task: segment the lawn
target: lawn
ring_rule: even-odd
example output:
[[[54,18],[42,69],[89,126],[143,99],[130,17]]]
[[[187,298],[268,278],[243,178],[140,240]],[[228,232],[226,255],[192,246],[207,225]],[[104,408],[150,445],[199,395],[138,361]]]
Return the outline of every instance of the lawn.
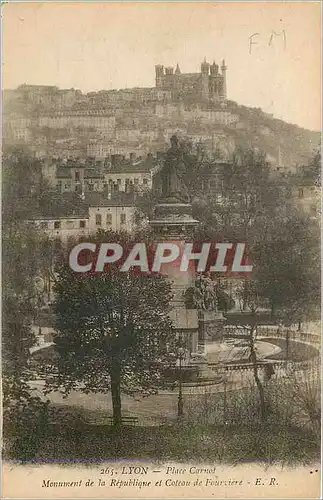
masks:
[[[174,424],[155,427],[123,427],[122,432],[118,435],[114,432],[112,427],[106,426],[85,427],[84,429],[48,435],[39,441],[33,452],[25,452],[18,455],[25,461],[48,462],[65,462],[78,461],[97,462],[106,460],[126,458],[133,459],[143,459],[165,461],[169,460],[184,461],[191,460],[204,462],[223,463],[236,463],[248,461],[259,461],[284,464],[309,463],[315,460],[319,455],[319,445],[308,430],[291,427],[280,428],[275,425],[255,426],[242,425],[231,427]],[[16,451],[15,456],[20,452]]]
[[[288,355],[288,360],[297,362],[306,361],[314,358],[319,355],[318,351],[314,346],[297,341],[293,340],[289,340]],[[278,353],[268,357],[265,359],[280,360],[286,360],[287,348],[287,344],[286,339],[282,338],[268,338],[260,340],[264,342],[268,342],[277,346],[283,349]]]

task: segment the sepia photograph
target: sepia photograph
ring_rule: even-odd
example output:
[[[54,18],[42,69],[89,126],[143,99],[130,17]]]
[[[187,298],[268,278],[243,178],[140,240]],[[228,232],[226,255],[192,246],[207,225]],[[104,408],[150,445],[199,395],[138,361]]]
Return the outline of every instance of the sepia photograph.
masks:
[[[103,2],[12,2],[2,3],[2,497],[9,498],[321,498],[321,39],[321,1],[187,2],[147,1]]]

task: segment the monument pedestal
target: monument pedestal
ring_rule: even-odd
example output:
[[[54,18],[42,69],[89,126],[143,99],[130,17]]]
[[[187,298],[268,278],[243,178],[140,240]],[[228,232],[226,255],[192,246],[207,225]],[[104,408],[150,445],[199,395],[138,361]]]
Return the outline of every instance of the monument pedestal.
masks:
[[[214,297],[211,302],[204,300],[204,306],[194,300],[188,307],[187,298],[187,291],[195,288],[196,275],[194,266],[188,266],[188,271],[180,271],[180,266],[171,261],[168,265],[162,264],[161,272],[171,281],[174,296],[171,305],[172,309],[171,314],[177,337],[182,339],[185,355],[179,355],[179,371],[184,366],[187,373],[196,374],[199,379],[202,372],[208,372],[207,361],[203,354],[205,342],[209,338],[219,340],[222,336],[222,325],[225,320],[222,315],[213,311],[209,313],[201,309],[216,309]],[[155,207],[153,216],[149,222],[154,234],[156,242],[175,243],[183,249],[185,242],[192,242],[193,229],[200,223],[192,217],[192,205],[188,202],[189,195],[185,180],[187,169],[184,159],[184,152],[175,135],[171,139],[171,146],[166,154],[163,166],[159,173],[162,197]],[[207,295],[211,290],[205,290]],[[202,290],[198,292],[203,295]]]
[[[154,211],[154,218],[150,220],[150,225],[153,229],[156,236],[165,240],[169,240],[173,239],[178,241],[187,239],[192,234],[192,230],[200,223],[192,217],[192,206],[188,203],[182,203],[176,200],[176,198],[170,197],[156,205]]]
[[[174,296],[171,303],[172,309],[170,316],[173,322],[177,335],[183,339],[185,349],[188,354],[183,363],[187,366],[190,362],[191,354],[198,351],[198,315],[196,309],[187,309],[185,303],[185,292],[192,284],[194,280],[193,273],[180,271],[179,266],[175,266],[171,262],[168,266],[163,264],[163,271],[171,281]],[[179,202],[176,198],[169,198],[164,200],[155,206],[154,217],[149,221],[150,225],[153,230],[156,242],[175,242],[179,247],[183,247],[185,242],[190,239],[193,230],[199,222],[192,217],[192,204]]]
[[[211,311],[199,311],[199,342],[200,350],[204,351],[204,347],[206,343],[214,341],[222,342],[224,329],[223,329],[226,319],[221,312]]]

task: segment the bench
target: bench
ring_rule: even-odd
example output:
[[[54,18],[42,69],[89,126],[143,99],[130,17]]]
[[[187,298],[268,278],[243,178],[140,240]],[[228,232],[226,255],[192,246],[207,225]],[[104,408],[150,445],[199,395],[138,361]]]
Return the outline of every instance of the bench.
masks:
[[[134,416],[122,416],[122,424],[125,425],[136,425],[138,422],[138,417]],[[108,425],[113,425],[114,421],[112,416],[107,417],[107,419]]]
[[[95,418],[88,420],[85,422],[85,426],[113,426],[114,423],[113,416],[106,416],[99,418]],[[138,422],[138,417],[134,416],[122,416],[121,420],[123,425],[136,425]]]
[[[50,434],[67,436],[76,439],[82,439],[85,434],[92,434],[93,432],[101,434],[106,432],[113,431],[114,427],[113,416],[108,416],[103,419],[103,418],[87,420],[88,421],[70,422],[67,423],[62,420],[51,419],[49,423],[49,432]],[[138,424],[138,417],[132,416],[122,416],[122,426],[134,426]]]

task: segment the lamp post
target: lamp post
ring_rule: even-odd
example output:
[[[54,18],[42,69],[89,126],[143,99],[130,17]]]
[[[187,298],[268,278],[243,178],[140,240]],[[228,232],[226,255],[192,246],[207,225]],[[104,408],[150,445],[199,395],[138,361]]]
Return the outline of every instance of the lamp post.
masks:
[[[184,403],[183,403],[182,382],[182,361],[184,357],[185,353],[185,349],[181,347],[178,349],[179,365],[179,383],[178,404],[178,418],[182,418],[184,414],[183,409]]]

